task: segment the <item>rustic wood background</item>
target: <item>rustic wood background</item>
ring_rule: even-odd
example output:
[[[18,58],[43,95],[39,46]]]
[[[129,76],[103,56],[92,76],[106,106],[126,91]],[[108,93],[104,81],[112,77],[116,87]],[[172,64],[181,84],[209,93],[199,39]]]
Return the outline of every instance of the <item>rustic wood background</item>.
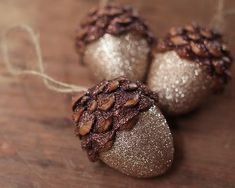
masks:
[[[176,148],[176,155],[174,164],[171,170],[164,176],[150,179],[137,179],[125,176],[101,163],[90,163],[81,149],[79,141],[75,138],[71,121],[70,96],[47,90],[40,79],[26,76],[15,78],[8,74],[2,62],[2,55],[0,51],[0,188],[95,188],[99,187],[106,188],[112,187],[117,188],[142,188],[149,187],[170,188],[174,187],[187,188],[230,188],[235,187],[235,91],[234,79],[229,85],[223,95],[211,97],[205,105],[195,112],[190,114],[170,121]],[[31,25],[41,36],[40,40],[47,74],[61,81],[87,86],[91,86],[94,82],[91,78],[91,73],[85,67],[78,65],[78,58],[74,50],[73,44],[74,30],[81,19],[90,8],[98,4],[98,0],[58,0],[54,1],[42,0],[0,0],[0,32],[12,25],[24,23]],[[205,24],[210,23],[215,11],[216,0],[174,0],[121,0],[116,2],[131,4],[138,8],[150,25],[156,35],[161,37],[172,25],[181,25],[193,21]],[[35,55],[32,49],[32,45],[23,32],[15,32],[10,35],[12,60],[15,64],[35,68]],[[226,28],[225,34],[234,55],[235,53],[235,16],[226,16],[225,23]],[[225,0],[225,9],[235,9],[235,0]],[[231,72],[235,73],[234,65]]]

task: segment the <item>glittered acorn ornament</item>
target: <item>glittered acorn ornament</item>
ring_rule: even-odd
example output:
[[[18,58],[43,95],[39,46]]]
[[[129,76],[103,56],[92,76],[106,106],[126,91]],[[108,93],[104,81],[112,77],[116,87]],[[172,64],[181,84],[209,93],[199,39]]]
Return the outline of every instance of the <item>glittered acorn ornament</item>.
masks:
[[[202,27],[196,24],[191,24],[183,27],[172,28],[165,38],[159,40],[155,50],[153,60],[148,77],[148,86],[153,90],[157,92],[159,96],[159,103],[162,110],[171,115],[177,115],[186,113],[193,110],[206,100],[209,95],[214,92],[218,92],[222,91],[229,80],[230,76],[230,72],[229,70],[231,65],[232,59],[227,47],[223,42],[221,33]]]
[[[136,10],[129,6],[106,5],[91,11],[88,15],[85,21],[78,30],[76,41],[76,49],[85,65],[87,65],[94,76],[97,80],[112,79],[121,76],[126,76],[132,80],[143,80],[146,74],[150,59],[151,48],[154,42],[154,37],[143,20],[139,16]]]
[[[73,117],[76,127],[75,132],[80,139],[82,148],[86,151],[90,160],[93,161],[101,160],[109,166],[127,175],[138,177],[151,177],[160,175],[166,172],[172,164],[174,149],[172,136],[166,120],[158,108],[157,98],[157,94],[148,89],[145,85],[141,84],[139,81],[133,82],[124,77],[120,77],[109,81],[104,81],[92,88],[74,98],[73,109]]]

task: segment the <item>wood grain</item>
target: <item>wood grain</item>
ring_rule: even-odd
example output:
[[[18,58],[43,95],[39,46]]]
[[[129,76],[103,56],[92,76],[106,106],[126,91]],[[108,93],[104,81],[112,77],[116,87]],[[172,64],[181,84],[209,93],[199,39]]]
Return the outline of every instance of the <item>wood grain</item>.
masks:
[[[56,93],[49,91],[38,78],[27,77],[13,78],[6,71],[2,63],[2,57],[0,53],[0,171],[0,188],[72,188],[76,187],[87,188],[107,187],[122,188],[143,188],[148,187],[179,188],[231,188],[235,187],[235,99],[235,87],[233,79],[222,96],[212,96],[205,105],[198,110],[185,116],[169,121],[172,128],[176,150],[175,162],[171,170],[165,176],[149,179],[136,179],[128,177],[117,172],[101,163],[90,163],[81,149],[79,141],[75,138],[71,121],[70,96]],[[86,11],[99,2],[95,0],[59,0],[55,1],[37,0],[1,0],[0,5],[0,31],[13,24],[26,23],[31,25],[41,36],[41,44],[47,73],[58,80],[90,87],[95,82],[91,77],[91,73],[85,67],[78,64],[78,58],[74,50],[73,44],[74,30]],[[162,36],[171,26],[184,24],[194,20],[200,23],[207,24],[211,21],[215,8],[215,0],[200,0],[196,1],[180,0],[175,1],[167,0],[154,0],[142,1],[120,0],[119,3],[128,3],[137,7],[146,19],[157,36]],[[35,68],[35,55],[32,49],[32,45],[23,33],[15,33],[10,36],[15,42],[11,41],[12,46],[19,48],[12,51],[14,64],[25,64],[29,67]],[[227,16],[226,21],[226,38],[229,43],[233,53],[235,53],[234,32],[235,27],[234,16]],[[235,0],[225,0],[226,9],[235,9]],[[234,65],[231,71],[235,74]]]

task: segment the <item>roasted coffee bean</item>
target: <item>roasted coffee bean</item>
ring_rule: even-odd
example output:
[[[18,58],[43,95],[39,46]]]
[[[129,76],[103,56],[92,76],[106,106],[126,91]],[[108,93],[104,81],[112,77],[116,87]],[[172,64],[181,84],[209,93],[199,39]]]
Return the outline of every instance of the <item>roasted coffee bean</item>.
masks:
[[[108,110],[114,105],[115,101],[115,97],[114,95],[110,95],[108,96],[104,96],[99,99],[99,103],[98,108],[101,110],[106,111]]]
[[[106,119],[102,119],[99,123],[98,121],[97,127],[97,131],[95,132],[101,133],[105,132],[111,127],[113,119],[114,118],[110,117]]]
[[[81,118],[83,111],[84,113],[84,108],[83,107],[78,109],[73,113],[73,121],[76,123],[78,123],[80,119],[80,116]]]
[[[130,107],[134,106],[139,102],[140,98],[138,94],[135,95],[129,99],[128,99],[124,105],[126,107]]]
[[[112,92],[116,90],[119,86],[119,81],[115,80],[113,81],[111,81],[107,86],[107,92]]]
[[[97,103],[94,99],[90,104],[88,108],[88,110],[92,112],[96,110],[97,106]]]
[[[184,37],[178,36],[172,36],[174,37],[170,37],[172,38],[170,39],[173,44],[177,46],[180,45],[184,45],[188,43],[185,39],[182,38]]]
[[[83,136],[89,133],[91,129],[94,122],[94,117],[90,119],[85,121],[80,121],[79,126],[79,133],[82,137]]]

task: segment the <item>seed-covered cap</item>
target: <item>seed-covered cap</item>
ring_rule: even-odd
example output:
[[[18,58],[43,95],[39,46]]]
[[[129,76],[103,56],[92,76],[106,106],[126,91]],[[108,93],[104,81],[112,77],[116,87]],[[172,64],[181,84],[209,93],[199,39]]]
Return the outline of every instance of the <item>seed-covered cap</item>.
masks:
[[[154,39],[153,35],[149,30],[148,26],[145,24],[144,20],[140,18],[138,12],[130,6],[127,5],[123,6],[112,5],[108,5],[102,8],[98,8],[91,10],[86,19],[79,29],[77,34],[76,41],[76,48],[79,53],[84,53],[84,47],[88,44],[100,38],[106,33],[117,36],[124,34],[128,32],[132,32],[141,35],[146,38],[149,44],[151,45],[154,43]]]
[[[154,105],[157,105],[158,96],[139,81],[135,82],[130,81],[124,77],[120,77],[116,79],[108,81],[104,81],[89,90],[85,93],[80,94],[74,98],[73,107],[73,120],[76,126],[75,133],[81,140],[82,148],[87,151],[88,156],[91,161],[96,161],[99,157],[99,153],[109,150],[112,146],[115,140],[116,132],[119,131],[129,130],[133,128],[137,122],[140,113],[146,111]]]
[[[159,41],[156,47],[156,52],[164,52],[173,50],[177,52],[180,57],[194,61],[203,65],[207,66],[209,72],[211,76],[215,77],[215,83],[214,87],[215,91],[221,90],[228,81],[230,77],[230,73],[229,69],[232,63],[232,59],[229,52],[227,47],[224,43],[222,39],[222,35],[216,31],[206,28],[201,27],[194,23],[193,24],[187,25],[183,27],[177,27],[171,28],[170,32],[166,36],[166,37]]]

